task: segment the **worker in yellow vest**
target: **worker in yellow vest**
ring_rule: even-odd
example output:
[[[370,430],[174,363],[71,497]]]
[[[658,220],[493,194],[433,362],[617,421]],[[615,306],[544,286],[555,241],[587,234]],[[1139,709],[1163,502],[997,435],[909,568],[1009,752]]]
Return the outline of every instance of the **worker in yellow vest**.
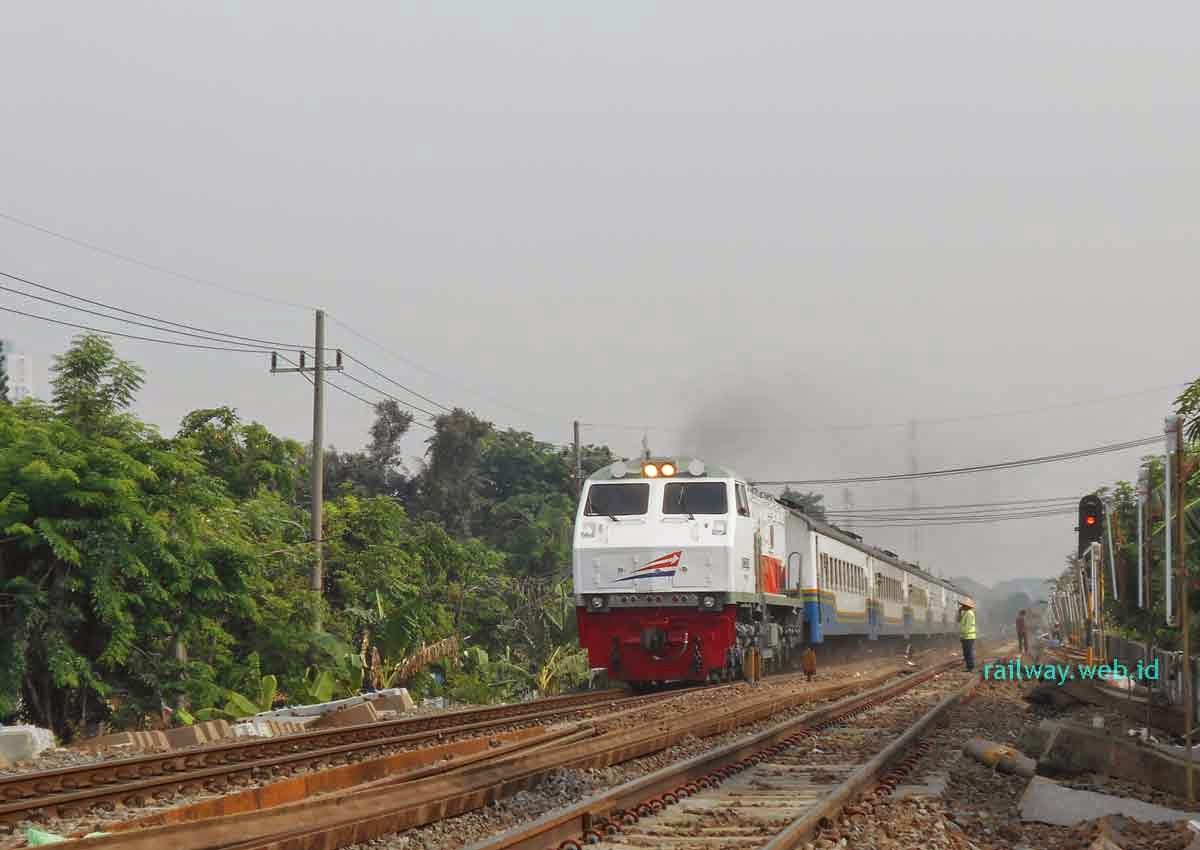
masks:
[[[963,654],[966,670],[969,672],[973,671],[975,665],[974,652],[975,641],[977,636],[975,614],[973,601],[968,598],[960,602],[958,617]]]

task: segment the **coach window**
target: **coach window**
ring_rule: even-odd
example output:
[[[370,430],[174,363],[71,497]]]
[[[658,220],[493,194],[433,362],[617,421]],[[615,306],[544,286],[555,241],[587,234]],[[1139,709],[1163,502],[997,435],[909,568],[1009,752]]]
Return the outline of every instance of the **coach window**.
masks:
[[[645,483],[621,483],[617,484],[594,484],[589,488],[585,511],[586,516],[606,516],[613,517],[643,515],[647,513],[649,493],[649,485]]]
[[[750,513],[748,500],[745,485],[738,482],[735,487],[738,515],[749,517]]]

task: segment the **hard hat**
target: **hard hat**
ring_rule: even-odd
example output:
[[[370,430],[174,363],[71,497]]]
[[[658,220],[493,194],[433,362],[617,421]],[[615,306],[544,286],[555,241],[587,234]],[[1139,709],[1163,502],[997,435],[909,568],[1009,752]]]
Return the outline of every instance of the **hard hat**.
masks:
[[[975,608],[974,602],[969,598],[965,598],[959,602],[962,607]]]

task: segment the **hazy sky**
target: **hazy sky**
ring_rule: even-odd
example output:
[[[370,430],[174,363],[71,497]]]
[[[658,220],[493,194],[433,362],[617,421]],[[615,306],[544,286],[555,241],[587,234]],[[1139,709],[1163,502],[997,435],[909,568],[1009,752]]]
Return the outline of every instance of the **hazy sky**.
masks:
[[[1063,4],[610,4],[194,3],[8,4],[0,34],[0,211],[128,255],[266,298],[317,306],[406,359],[376,348],[331,322],[327,340],[424,394],[555,441],[569,440],[572,418],[599,424],[584,436],[634,454],[647,424],[655,452],[695,450],[758,479],[906,471],[910,420],[960,419],[917,427],[921,469],[1043,455],[1159,433],[1176,385],[1200,374],[1196,333],[1200,10],[1195,5]],[[123,307],[236,334],[309,343],[312,314],[132,266],[0,219],[0,269]],[[311,396],[300,376],[270,375],[263,355],[207,353],[123,340],[120,350],[149,369],[138,412],[170,433],[187,410],[224,404],[300,440],[311,435]],[[929,568],[986,580],[1057,572],[1073,541],[1073,517],[924,530],[919,558]],[[1137,453],[919,484],[925,504],[1077,495],[1115,479],[1136,477]],[[42,396],[49,358],[67,344],[71,330],[0,313],[0,334],[35,356]],[[361,446],[372,414],[364,404],[331,392],[326,433],[341,448]],[[117,329],[121,326],[0,292],[0,306]],[[905,504],[909,485],[865,484],[852,491],[857,506]],[[904,529],[878,529],[866,536],[912,557]]]

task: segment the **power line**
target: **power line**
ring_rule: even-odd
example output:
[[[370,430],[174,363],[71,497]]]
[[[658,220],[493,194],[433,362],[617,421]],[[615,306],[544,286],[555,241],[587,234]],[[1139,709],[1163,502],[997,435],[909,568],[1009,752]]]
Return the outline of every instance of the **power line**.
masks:
[[[926,523],[933,524],[950,521],[1049,515],[1063,513],[1074,513],[1074,508],[1059,506],[1052,507],[1037,507],[1023,510],[949,513],[931,516],[918,514],[912,515],[878,516],[857,517],[844,515],[836,517],[836,521],[843,522],[852,521],[869,525],[877,523],[903,522],[914,525]]]
[[[1058,497],[977,503],[967,503],[944,505],[901,506],[866,506],[849,509],[825,508],[825,514],[851,514],[855,515],[915,511],[932,511],[954,510],[968,508],[983,508],[1002,507],[1048,503],[1062,503],[1077,502],[1079,497],[1073,496]]]
[[[1103,446],[1046,456],[965,467],[952,468],[922,472],[888,474],[818,479],[763,480],[751,482],[759,486],[777,486],[796,485],[800,486],[829,485],[905,480],[921,478],[943,477],[1017,468],[1086,457],[1146,446],[1161,442],[1162,436],[1149,437]]]
[[[370,407],[374,410],[377,408],[377,404],[352,391],[333,382],[328,375],[326,376],[325,383],[344,394],[353,398]],[[419,421],[414,418],[410,421],[414,424],[432,431],[436,431],[436,429]],[[293,366],[299,368],[299,364],[284,355],[278,355],[278,357]],[[313,379],[309,375],[302,371],[298,373],[307,381],[312,385]]]
[[[919,426],[937,425],[1034,414],[1055,410],[1102,404],[1112,401],[1154,394],[1170,389],[1177,390],[1189,386],[1189,382],[1176,382],[1124,393],[1031,408],[1015,409],[972,415],[914,420],[907,422],[851,424],[830,424],[802,427],[789,426],[778,428],[750,428],[739,426],[732,426],[728,428],[713,428],[706,424],[702,429],[710,432],[739,433],[819,433],[873,430],[895,430],[908,427],[914,422]],[[689,428],[651,425],[582,422],[582,427],[637,431],[655,431],[671,433],[686,433]]]
[[[473,387],[459,380],[425,367],[356,329],[332,315],[327,313],[328,318],[351,334],[408,365],[430,376],[455,384],[467,390],[488,398],[500,406],[517,413],[542,419],[558,418],[541,411],[537,411],[519,407],[508,403],[490,393],[477,387]],[[441,405],[427,398],[425,400],[440,407]]]
[[[62,301],[0,285],[0,290],[54,305],[123,323],[178,335],[210,341],[233,344],[237,339],[247,339],[260,344],[270,346],[291,347],[282,344],[242,337],[235,335],[218,332],[194,333],[188,331],[176,330],[147,322],[143,322],[75,305]],[[1,271],[0,276],[24,280]],[[220,337],[231,337],[234,339],[224,339]],[[163,322],[169,324],[179,324],[171,322]],[[87,299],[79,299],[95,303]],[[236,343],[244,345],[247,343]],[[134,315],[142,314],[130,313]]]
[[[299,350],[303,349],[312,350],[312,346],[293,344],[255,338],[212,330],[133,311],[81,296],[16,275],[6,272],[0,271],[0,275],[23,284],[61,295],[85,303],[155,322],[215,336],[224,337],[262,345]],[[18,292],[27,297],[36,298],[56,304],[60,303],[49,299],[45,299],[29,293]],[[69,308],[91,312],[72,305],[59,304]],[[107,318],[117,318],[122,321],[129,321],[118,317],[107,316]],[[158,330],[168,330],[163,327]]]
[[[925,526],[955,527],[987,524],[1001,522],[1068,516],[1074,514],[1073,510],[1036,513],[1006,516],[996,516],[959,520],[951,520],[943,522],[929,522],[923,521],[918,524]],[[909,522],[879,522],[859,524],[861,528],[868,529],[899,528],[910,528],[915,523]]]
[[[444,405],[428,397],[423,395],[368,365],[362,361],[347,353],[346,357],[374,374],[386,380],[405,391],[447,412],[451,412],[451,408]]]
[[[277,305],[306,310],[317,309],[312,306],[275,298],[231,287],[221,283],[178,271],[105,248],[100,246],[33,223],[4,212],[0,212],[0,218],[10,222],[107,256],[160,273],[197,284],[222,290],[228,293]]]
[[[343,377],[353,381],[388,398],[412,408],[434,418],[438,415],[418,406],[412,404],[406,400],[401,399],[367,382],[348,373],[343,373]]]
[[[271,353],[270,349],[258,349],[246,347],[231,347],[208,345],[171,340],[124,333],[60,320],[38,315],[11,308],[0,306],[0,310],[30,318],[63,326],[70,327],[105,335],[194,349],[232,352],[241,353],[253,353],[262,354]]]

